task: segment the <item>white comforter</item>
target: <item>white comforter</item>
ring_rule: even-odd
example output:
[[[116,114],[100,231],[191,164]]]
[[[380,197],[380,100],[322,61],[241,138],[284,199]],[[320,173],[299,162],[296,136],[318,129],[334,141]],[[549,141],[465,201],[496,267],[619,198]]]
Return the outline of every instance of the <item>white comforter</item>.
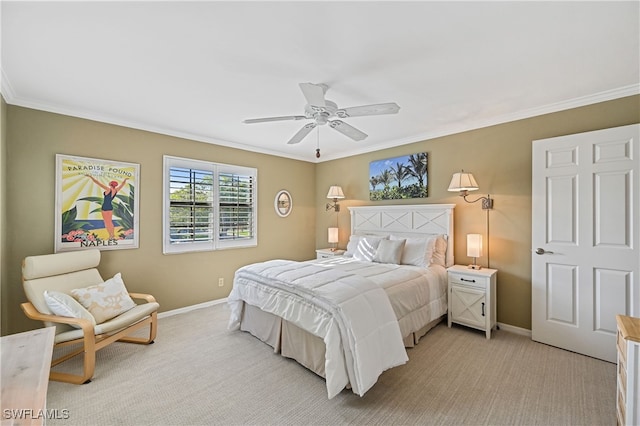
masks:
[[[346,257],[335,257],[327,259],[310,261],[346,271],[368,278],[386,291],[400,326],[402,336],[407,337],[410,332],[418,330],[430,322],[439,318],[447,312],[447,276],[446,269],[442,266],[433,264],[427,268],[414,266],[359,261]]]
[[[380,374],[387,369],[406,363],[408,359],[397,320],[386,293],[378,284],[345,268],[337,269],[321,262],[298,262],[282,260],[275,260],[243,267],[236,272],[233,289],[228,299],[231,310],[229,329],[239,329],[243,301],[277,315],[324,340],[326,348],[325,369],[328,397],[332,398],[350,383],[353,392],[361,396],[375,384]]]

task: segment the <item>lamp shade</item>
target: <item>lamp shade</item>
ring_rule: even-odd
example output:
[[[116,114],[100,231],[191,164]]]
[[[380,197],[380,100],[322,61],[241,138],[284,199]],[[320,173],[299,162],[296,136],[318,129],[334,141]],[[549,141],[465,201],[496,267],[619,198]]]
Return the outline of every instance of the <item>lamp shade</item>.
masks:
[[[327,197],[329,199],[344,199],[345,197],[342,188],[339,186],[331,186],[328,192]]]
[[[467,191],[474,191],[479,189],[478,185],[472,174],[462,171],[458,173],[454,173],[449,185],[448,190],[452,192]]]
[[[482,256],[482,234],[467,234],[467,257],[477,258]]]
[[[335,227],[331,227],[329,228],[328,229],[328,242],[333,244],[334,243],[338,243],[339,241],[338,237],[339,233],[339,228]]]

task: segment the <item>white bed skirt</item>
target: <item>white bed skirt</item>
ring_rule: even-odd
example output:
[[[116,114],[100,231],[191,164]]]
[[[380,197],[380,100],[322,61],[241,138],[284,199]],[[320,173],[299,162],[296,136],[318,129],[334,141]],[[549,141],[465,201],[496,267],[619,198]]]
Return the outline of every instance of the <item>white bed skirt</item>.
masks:
[[[274,352],[279,353],[285,357],[293,359],[305,367],[324,378],[325,374],[325,344],[322,338],[316,336],[273,314],[265,312],[259,308],[244,302],[240,329],[251,334],[274,348]],[[405,347],[414,347],[424,335],[444,319],[446,315],[430,321],[425,325],[416,330],[411,330],[403,334]]]

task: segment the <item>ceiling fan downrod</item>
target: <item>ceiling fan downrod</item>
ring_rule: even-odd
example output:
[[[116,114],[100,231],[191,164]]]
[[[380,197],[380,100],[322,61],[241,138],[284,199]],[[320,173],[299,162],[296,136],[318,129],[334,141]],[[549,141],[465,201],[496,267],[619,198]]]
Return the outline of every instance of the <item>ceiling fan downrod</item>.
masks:
[[[320,158],[320,149],[319,147],[320,139],[319,135],[320,129],[321,128],[317,127],[317,146],[315,154],[316,158]]]

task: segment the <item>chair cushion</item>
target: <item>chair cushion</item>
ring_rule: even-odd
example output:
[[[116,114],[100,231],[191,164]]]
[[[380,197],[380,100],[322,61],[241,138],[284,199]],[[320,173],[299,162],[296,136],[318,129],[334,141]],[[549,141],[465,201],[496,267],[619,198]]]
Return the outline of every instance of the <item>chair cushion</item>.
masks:
[[[101,254],[98,249],[85,250],[45,255],[31,256],[26,257],[23,262],[22,269],[23,279],[28,280],[65,274],[72,272],[93,268],[99,265]]]
[[[79,302],[69,295],[61,292],[50,290],[44,291],[44,298],[47,305],[53,314],[60,316],[87,319],[95,326],[96,322],[94,317]],[[75,328],[80,328],[78,325],[70,324]]]
[[[151,303],[142,303],[136,306],[132,309],[114,318],[94,327],[94,332],[96,335],[103,334],[112,334],[126,328],[150,315],[159,309],[159,305],[156,301]],[[69,329],[71,330],[57,334],[55,338],[55,344],[68,341],[78,339],[83,337],[83,331],[78,329]]]
[[[108,280],[103,283],[84,288],[75,289],[71,290],[71,294],[93,315],[97,324],[100,324],[125,312],[135,307],[136,305],[129,295],[119,272],[114,277]]]

